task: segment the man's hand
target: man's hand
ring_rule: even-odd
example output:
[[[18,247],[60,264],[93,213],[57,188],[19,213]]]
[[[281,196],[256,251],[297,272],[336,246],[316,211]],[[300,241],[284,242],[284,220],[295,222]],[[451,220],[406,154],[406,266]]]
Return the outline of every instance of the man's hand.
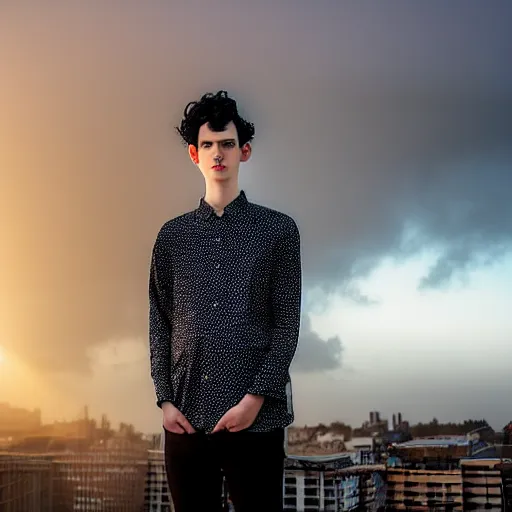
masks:
[[[227,430],[230,432],[238,432],[251,426],[255,420],[263,404],[264,397],[256,395],[247,394],[237,405],[227,411],[219,421],[211,433],[215,433],[223,430]]]
[[[164,428],[170,432],[181,434],[187,433],[191,434],[195,432],[195,431],[183,414],[172,404],[169,402],[165,402],[162,404],[163,416],[163,424]]]

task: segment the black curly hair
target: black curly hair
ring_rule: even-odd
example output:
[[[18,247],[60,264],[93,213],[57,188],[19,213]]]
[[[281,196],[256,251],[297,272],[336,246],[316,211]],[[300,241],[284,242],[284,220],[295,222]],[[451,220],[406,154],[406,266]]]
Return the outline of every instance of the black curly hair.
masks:
[[[229,123],[233,121],[237,130],[240,147],[253,140],[255,131],[253,124],[241,118],[238,112],[236,101],[228,96],[226,91],[221,90],[215,94],[211,93],[204,94],[199,101],[192,101],[185,107],[183,119],[180,126],[176,128],[185,145],[191,144],[197,148],[199,129],[203,124],[208,123],[208,127],[213,131],[219,132],[224,131]]]

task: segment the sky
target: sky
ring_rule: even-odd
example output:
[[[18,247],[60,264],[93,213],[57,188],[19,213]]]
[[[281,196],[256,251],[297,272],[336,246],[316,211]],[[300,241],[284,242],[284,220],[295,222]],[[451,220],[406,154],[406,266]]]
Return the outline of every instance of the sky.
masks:
[[[222,0],[211,6],[200,2],[123,2],[122,8],[98,3],[1,2],[0,13],[0,400],[31,409],[41,407],[44,421],[79,418],[86,404],[95,418],[106,412],[113,422],[131,422],[144,432],[157,431],[162,421],[150,379],[147,338],[147,286],[150,252],[158,230],[166,220],[196,208],[205,186],[175,131],[186,105],[206,92],[227,90],[256,129],[252,159],[241,166],[240,184],[252,201],[286,212],[297,220],[302,238],[304,293],[301,335],[292,371],[296,425],[342,421],[358,426],[375,409],[388,418],[397,411],[412,423],[486,418],[497,429],[512,419],[510,373],[512,322],[512,201],[512,131],[511,4],[497,1],[407,2],[398,0],[387,3],[286,0],[277,3]]]

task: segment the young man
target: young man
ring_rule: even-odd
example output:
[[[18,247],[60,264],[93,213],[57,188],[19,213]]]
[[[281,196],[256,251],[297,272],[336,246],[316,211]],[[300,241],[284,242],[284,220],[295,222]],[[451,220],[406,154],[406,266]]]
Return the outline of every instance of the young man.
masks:
[[[206,191],[197,208],[165,223],[159,232],[153,249],[149,283],[151,372],[155,387],[158,406],[162,408],[165,437],[165,461],[168,480],[176,512],[221,511],[222,474],[224,474],[236,512],[281,512],[283,496],[284,429],[294,420],[289,369],[298,341],[301,306],[301,257],[299,232],[293,219],[283,213],[249,202],[238,184],[239,165],[250,158],[254,126],[240,117],[236,103],[224,90],[214,94],[206,94],[197,102],[188,103],[178,132],[188,148],[190,158],[203,174]]]

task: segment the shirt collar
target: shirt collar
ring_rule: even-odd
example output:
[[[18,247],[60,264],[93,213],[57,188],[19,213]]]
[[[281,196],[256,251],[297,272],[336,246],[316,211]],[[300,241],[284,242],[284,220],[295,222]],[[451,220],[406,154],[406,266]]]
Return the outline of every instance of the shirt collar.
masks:
[[[230,216],[234,216],[241,213],[245,209],[248,204],[248,201],[245,192],[242,190],[236,198],[224,208],[223,216],[227,215]],[[215,213],[214,208],[205,201],[203,196],[200,200],[198,208],[196,210],[196,215],[205,220],[210,219]]]

